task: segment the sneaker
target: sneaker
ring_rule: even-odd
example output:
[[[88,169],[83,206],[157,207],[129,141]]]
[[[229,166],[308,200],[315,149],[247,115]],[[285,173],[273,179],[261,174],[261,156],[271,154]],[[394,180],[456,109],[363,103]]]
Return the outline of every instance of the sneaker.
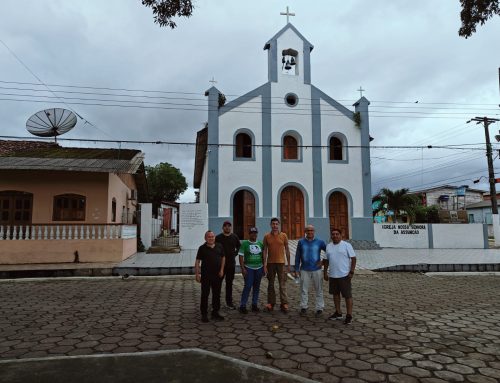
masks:
[[[306,315],[307,311],[307,309],[303,308],[300,310],[300,315],[302,315],[302,316]]]
[[[269,303],[267,305],[266,303],[265,310],[265,311],[269,312],[273,311],[273,305]]]
[[[226,307],[231,310],[235,310],[236,308],[236,306],[232,303],[228,304],[227,303]]]
[[[239,312],[242,314],[248,314],[248,311],[246,307],[245,306],[241,306],[240,308],[239,306]]]
[[[251,310],[253,312],[260,312],[260,310],[258,306],[256,305],[252,305]]]
[[[207,315],[203,315],[201,321],[204,323],[208,323],[209,321],[209,319]]]
[[[281,304],[280,306],[280,310],[284,313],[288,313],[289,309],[288,304]]]
[[[213,312],[211,316],[211,318],[217,321],[223,321],[225,318],[217,312]]]
[[[327,319],[331,320],[342,320],[343,316],[342,313],[341,313],[336,312]]]
[[[324,310],[317,310],[315,314],[316,317],[318,317],[322,315],[323,311]]]
[[[344,322],[345,325],[349,325],[353,323],[352,322],[353,319],[351,315],[346,315]]]

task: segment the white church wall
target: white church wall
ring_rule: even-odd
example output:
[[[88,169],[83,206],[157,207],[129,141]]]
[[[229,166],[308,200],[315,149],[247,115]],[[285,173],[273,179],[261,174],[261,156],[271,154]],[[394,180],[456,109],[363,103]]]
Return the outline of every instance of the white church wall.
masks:
[[[203,169],[202,178],[200,184],[199,193],[199,202],[202,203],[206,203],[208,202],[207,195],[207,177],[208,165],[208,161],[205,161]]]
[[[234,190],[246,186],[252,189],[258,194],[257,198],[259,205],[258,211],[262,213],[262,149],[258,146],[254,148],[254,158],[234,161],[234,147],[230,146],[223,146],[219,148],[219,162],[225,169],[219,173],[219,216],[229,217],[231,209],[231,196]],[[235,132],[242,129],[251,131],[255,140],[254,144],[258,145],[262,145],[262,117],[261,113],[241,113],[250,110],[255,111],[259,110],[263,98],[259,96],[249,100],[245,103],[229,112],[222,115],[219,120],[219,142],[223,144],[233,144]]]
[[[271,137],[273,143],[280,145],[284,133],[290,131],[298,133],[300,137],[299,145],[312,145],[312,133],[310,109],[311,89],[309,85],[300,84],[295,81],[296,77],[292,78],[287,77],[271,85],[272,98]],[[277,147],[272,149],[273,211],[273,215],[277,216],[279,207],[279,191],[285,184],[292,183],[298,184],[304,188],[308,194],[304,196],[304,203],[310,202],[303,213],[313,215],[313,195],[312,149],[299,148],[299,161],[282,161],[282,148]],[[285,95],[291,92],[298,96],[298,103],[296,107],[288,107],[285,102]],[[289,110],[290,114],[283,114]]]
[[[361,132],[348,117],[343,116],[339,116],[340,112],[322,100],[320,104],[322,114],[321,119],[321,135],[322,145],[326,146],[322,151],[322,159],[323,165],[322,169],[323,177],[323,200],[325,201],[330,191],[334,189],[342,189],[347,190],[350,194],[353,202],[352,211],[353,217],[363,217],[363,202],[362,173],[361,152],[360,148],[355,148],[350,146],[359,146],[361,143]],[[337,163],[329,162],[329,150],[326,148],[329,144],[328,140],[330,135],[335,132],[343,134],[347,140],[347,155],[348,163]],[[323,209],[325,216],[329,215],[327,209]]]

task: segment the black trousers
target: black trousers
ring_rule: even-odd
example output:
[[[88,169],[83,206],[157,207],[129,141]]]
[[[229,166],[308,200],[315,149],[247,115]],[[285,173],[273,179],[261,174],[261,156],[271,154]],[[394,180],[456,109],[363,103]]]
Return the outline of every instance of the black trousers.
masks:
[[[207,277],[202,275],[201,280],[201,298],[200,309],[202,316],[206,316],[208,313],[208,298],[211,290],[212,292],[212,313],[217,313],[220,309],[220,297],[222,282],[222,278],[215,276]]]
[[[229,305],[233,304],[232,294],[233,288],[233,284],[235,273],[235,264],[228,264],[230,265],[225,265],[225,283],[226,295],[225,293],[226,304]]]

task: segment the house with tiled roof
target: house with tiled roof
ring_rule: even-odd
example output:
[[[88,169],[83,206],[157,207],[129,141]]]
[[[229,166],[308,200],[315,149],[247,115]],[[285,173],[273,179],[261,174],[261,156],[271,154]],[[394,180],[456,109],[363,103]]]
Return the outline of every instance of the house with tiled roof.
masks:
[[[140,150],[83,148],[63,147],[55,143],[32,141],[0,141],[0,264],[64,263],[69,262],[117,262],[134,254],[137,246],[137,233],[135,214],[139,203],[147,200],[147,186],[143,161],[145,157]]]

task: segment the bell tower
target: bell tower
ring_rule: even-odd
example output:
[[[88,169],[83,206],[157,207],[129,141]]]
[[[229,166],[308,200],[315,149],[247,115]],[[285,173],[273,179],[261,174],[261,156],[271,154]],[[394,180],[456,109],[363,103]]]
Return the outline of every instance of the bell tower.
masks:
[[[302,35],[289,21],[285,26],[265,44],[264,50],[268,50],[268,80],[272,82],[287,81],[292,79],[305,84],[311,84],[310,53],[314,46],[307,40]],[[287,9],[287,17],[295,14],[289,14]]]

